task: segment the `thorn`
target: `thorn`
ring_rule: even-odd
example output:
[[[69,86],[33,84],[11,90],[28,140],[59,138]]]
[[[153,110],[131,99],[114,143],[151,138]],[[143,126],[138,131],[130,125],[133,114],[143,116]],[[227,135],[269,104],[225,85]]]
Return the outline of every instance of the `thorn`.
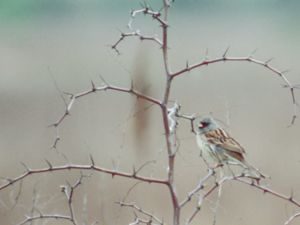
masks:
[[[258,48],[254,49],[249,55],[248,58],[252,58],[253,55],[257,52]]]
[[[28,168],[27,165],[23,162],[21,161],[20,163],[23,165],[27,172],[30,172],[29,166]]]
[[[54,142],[52,146],[52,149],[57,149],[57,145],[60,140],[60,137],[56,137]],[[56,125],[55,127],[57,127]]]
[[[230,48],[230,46],[228,46],[223,55],[223,59],[226,59],[227,54]]]
[[[130,14],[131,18],[133,15],[135,10],[133,9],[131,9]]]
[[[288,68],[287,70],[281,71],[280,74],[284,74],[290,72],[290,70]]]
[[[107,86],[109,86],[108,82],[105,80],[101,74],[99,74],[99,77],[103,83]]]
[[[89,158],[90,156],[91,165],[93,168],[95,164],[94,161],[93,157],[90,153]]]
[[[63,93],[66,95],[70,96],[70,98],[73,98],[74,94],[67,92],[64,91]]]
[[[133,166],[133,177],[137,176],[136,175],[136,169],[134,165]]]
[[[290,88],[290,86],[286,84],[281,84],[282,88]],[[295,88],[293,85],[292,88]]]
[[[46,159],[44,159],[47,164],[48,165],[50,170],[52,170],[53,167],[51,163]]]
[[[189,70],[189,63],[190,62],[186,61],[186,69]]]
[[[95,92],[96,90],[96,88],[94,83],[91,79],[92,91]]]
[[[291,125],[290,126],[294,125],[295,121],[297,117],[296,115],[293,115],[291,122]]]
[[[289,199],[291,201],[293,201],[294,193],[293,189],[291,189],[291,193]]]
[[[130,91],[133,91],[134,87],[134,83],[132,77],[131,80]]]
[[[265,61],[264,65],[266,66],[275,58],[271,58],[269,59],[266,61]]]

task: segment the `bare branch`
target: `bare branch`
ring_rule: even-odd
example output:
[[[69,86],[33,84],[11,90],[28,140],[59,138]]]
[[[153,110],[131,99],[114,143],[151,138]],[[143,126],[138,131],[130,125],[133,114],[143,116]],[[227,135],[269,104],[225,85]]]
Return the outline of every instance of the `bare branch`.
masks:
[[[163,222],[158,218],[151,213],[148,212],[144,210],[140,207],[133,203],[117,202],[115,203],[119,204],[122,207],[128,207],[132,208],[142,214],[149,217],[152,221],[152,219],[159,223],[159,224],[163,225]]]
[[[162,41],[156,36],[155,35],[149,36],[141,34],[142,33],[138,30],[136,31],[125,33],[121,33],[120,37],[112,46],[111,44],[111,48],[117,52],[117,54],[120,54],[120,51],[118,50],[118,46],[125,38],[132,37],[138,37],[141,41],[146,40],[152,41],[156,43],[161,47],[162,45]]]
[[[134,177],[131,173],[122,172],[108,169],[96,166],[91,164],[92,165],[88,165],[70,164],[72,165],[67,164],[69,165],[57,166],[53,166],[46,168],[37,169],[33,169],[28,172],[28,171],[19,176],[9,180],[6,184],[0,186],[0,190],[2,190],[8,187],[17,182],[22,180],[31,175],[36,174],[46,173],[58,171],[79,170],[86,170],[100,172],[109,174],[113,176],[116,176],[128,178],[143,181],[148,183],[152,183],[163,184],[168,185],[168,182],[166,180],[158,179],[151,178],[137,175],[137,173]]]
[[[196,118],[197,118],[195,114],[191,115],[187,115],[179,113],[178,113],[175,115],[179,118],[185,119],[190,121],[191,125],[191,131],[192,133],[196,133],[194,126],[194,122]]]
[[[263,191],[263,193],[267,193],[273,196],[281,199],[291,203],[292,204],[298,207],[300,207],[300,202],[294,199],[293,196],[288,196],[284,195],[266,187],[260,185],[246,180],[240,178],[242,177],[232,177],[231,181],[232,180],[235,180],[240,182],[251,186],[254,187],[259,190]]]
[[[268,64],[272,60],[262,61],[258,60],[251,57],[228,57],[226,56],[227,50],[226,50],[222,57],[210,60],[203,60],[202,62],[191,65],[187,68],[182,69],[174,73],[170,74],[171,77],[174,78],[192,70],[205,66],[216,63],[221,62],[251,62],[258,65],[262,66],[273,73],[279,76],[284,82],[286,87],[290,89],[291,96],[294,109],[293,115],[292,118],[291,125],[293,125],[297,116],[297,104],[294,93],[294,87],[290,82],[284,75],[287,71],[282,71],[273,67]]]
[[[56,148],[58,143],[60,140],[58,126],[63,122],[67,115],[70,115],[70,112],[76,100],[83,97],[90,95],[92,93],[110,90],[118,92],[128,93],[139,98],[159,106],[161,107],[162,103],[159,100],[143,94],[136,90],[131,87],[129,88],[123,88],[105,84],[107,85],[97,87],[93,84],[91,89],[86,91],[81,92],[76,94],[72,94],[70,102],[67,105],[66,110],[64,113],[53,125],[57,130],[56,131],[56,136],[53,146],[52,144],[52,148]]]
[[[296,200],[292,197],[288,196],[282,194],[260,185],[256,183],[251,179],[246,180],[243,178],[245,178],[244,174],[240,174],[242,175],[232,176],[227,176],[222,178],[221,180],[217,182],[209,189],[207,191],[204,195],[199,197],[199,201],[197,206],[187,221],[187,224],[190,224],[195,217],[201,209],[201,206],[204,200],[214,192],[219,186],[224,184],[225,182],[232,181],[237,181],[247,185],[251,187],[253,187],[259,190],[263,191],[263,193],[268,193],[273,196],[280,199],[284,200],[298,207],[300,207],[300,202]]]
[[[154,11],[149,8],[150,7],[146,5],[145,7],[141,9],[133,10],[131,13],[131,18],[128,24],[128,28],[131,29],[132,29],[132,24],[136,16],[139,14],[149,15],[152,16],[153,19],[158,21],[161,26],[167,26],[167,22],[162,19],[161,17],[161,13],[157,11]]]
[[[205,177],[201,179],[195,189],[192,190],[184,200],[180,203],[180,207],[184,207],[190,200],[191,202],[192,197],[196,194],[201,190],[203,189],[206,181],[213,176],[214,176],[215,172],[213,169],[209,169],[208,173]]]
[[[288,225],[291,224],[292,221],[298,217],[300,217],[300,212],[299,212],[295,214],[290,217],[284,224],[284,225]]]
[[[28,223],[31,222],[38,220],[52,219],[55,220],[64,220],[69,221],[73,223],[72,218],[68,216],[57,214],[52,214],[48,215],[42,215],[32,216],[28,217],[18,224],[19,225],[23,225]]]

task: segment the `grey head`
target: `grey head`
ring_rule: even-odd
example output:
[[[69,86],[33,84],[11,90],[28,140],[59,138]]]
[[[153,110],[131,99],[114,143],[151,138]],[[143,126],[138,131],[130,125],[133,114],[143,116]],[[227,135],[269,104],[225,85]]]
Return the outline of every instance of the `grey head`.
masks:
[[[198,134],[204,134],[208,132],[213,131],[219,128],[219,126],[215,120],[213,118],[209,117],[203,117],[205,118],[201,118],[199,122],[195,125],[197,125],[197,127],[196,129]]]

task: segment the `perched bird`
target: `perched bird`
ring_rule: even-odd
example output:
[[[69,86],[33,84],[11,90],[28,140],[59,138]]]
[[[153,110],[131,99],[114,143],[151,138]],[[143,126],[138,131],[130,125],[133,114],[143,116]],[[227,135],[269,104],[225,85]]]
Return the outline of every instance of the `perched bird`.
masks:
[[[266,178],[261,173],[247,162],[244,157],[245,151],[243,147],[223,129],[221,127],[213,118],[209,117],[205,117],[200,120],[195,130],[196,134],[197,144],[201,150],[201,154],[204,159],[208,164],[215,163],[219,166],[225,164],[231,164],[238,165],[243,167],[245,171],[245,175],[255,179]]]

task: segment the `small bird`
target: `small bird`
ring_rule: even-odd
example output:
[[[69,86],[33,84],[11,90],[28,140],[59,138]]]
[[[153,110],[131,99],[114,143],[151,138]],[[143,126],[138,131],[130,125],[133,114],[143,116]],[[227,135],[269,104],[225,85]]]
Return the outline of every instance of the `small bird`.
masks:
[[[201,155],[208,164],[212,162],[217,163],[217,167],[224,164],[231,164],[238,165],[243,167],[247,173],[243,173],[252,178],[256,179],[265,178],[257,169],[252,166],[246,161],[244,157],[245,151],[243,147],[223,129],[221,127],[213,118],[209,117],[205,117],[200,120],[196,129],[196,135],[197,143],[201,151]]]

